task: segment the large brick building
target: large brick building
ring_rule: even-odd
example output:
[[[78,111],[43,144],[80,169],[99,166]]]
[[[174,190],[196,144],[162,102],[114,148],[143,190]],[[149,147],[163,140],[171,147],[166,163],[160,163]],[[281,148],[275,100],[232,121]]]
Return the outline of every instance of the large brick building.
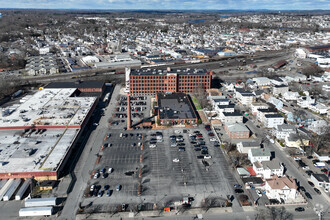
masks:
[[[199,89],[210,89],[211,85],[212,77],[212,71],[207,71],[204,69],[175,69],[167,68],[166,70],[146,69],[132,70],[129,75],[129,90],[130,94],[155,94],[161,92],[175,92],[192,93]]]

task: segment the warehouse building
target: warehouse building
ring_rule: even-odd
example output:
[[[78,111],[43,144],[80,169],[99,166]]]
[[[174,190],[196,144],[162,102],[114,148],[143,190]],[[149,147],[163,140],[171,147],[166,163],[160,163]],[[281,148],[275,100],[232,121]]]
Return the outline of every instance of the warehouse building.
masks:
[[[175,69],[167,68],[166,70],[150,69],[146,69],[132,70],[129,74],[129,90],[130,94],[151,94],[153,95],[160,92],[173,92],[192,93],[197,91],[200,89],[205,90],[211,88],[212,75],[212,71],[207,71],[204,69]]]
[[[57,180],[72,151],[91,115],[97,104],[98,97],[75,97],[76,88],[54,88],[52,89],[43,89],[23,100],[21,104],[16,104],[1,112],[0,123],[0,179],[21,178],[34,178],[37,180]]]

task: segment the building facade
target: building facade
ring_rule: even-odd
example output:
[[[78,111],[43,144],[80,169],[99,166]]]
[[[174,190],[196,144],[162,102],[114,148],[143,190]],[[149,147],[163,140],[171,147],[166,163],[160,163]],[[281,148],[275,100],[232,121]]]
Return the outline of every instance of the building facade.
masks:
[[[155,94],[159,92],[173,92],[192,93],[201,90],[211,89],[212,71],[207,71],[203,69],[171,69],[169,68],[166,70],[146,69],[132,70],[129,76],[129,90],[130,94]]]

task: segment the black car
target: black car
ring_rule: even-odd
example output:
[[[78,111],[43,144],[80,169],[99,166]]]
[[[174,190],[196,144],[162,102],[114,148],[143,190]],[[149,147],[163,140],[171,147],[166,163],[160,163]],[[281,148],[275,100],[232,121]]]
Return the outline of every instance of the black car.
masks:
[[[181,151],[185,151],[185,147],[179,147],[178,150]]]
[[[245,191],[242,189],[235,189],[235,193],[243,193]]]
[[[185,146],[185,143],[178,143],[178,146]]]
[[[195,151],[201,151],[201,148],[194,148]]]
[[[310,170],[307,170],[306,173],[308,176],[312,176],[310,175],[314,173],[314,172]]]
[[[302,186],[300,186],[299,189],[300,191],[305,192],[306,192],[305,188]]]
[[[313,188],[315,186],[313,182],[309,181],[308,180],[309,186],[310,184]]]
[[[305,192],[306,197],[310,199],[312,199],[312,196],[309,194],[311,193]]]
[[[206,155],[208,154],[208,151],[207,150],[203,150],[202,149],[201,154]]]
[[[198,154],[197,159],[204,159],[204,156],[200,155],[199,156]]]
[[[198,142],[194,141],[189,142],[194,145],[194,144],[198,144],[196,143]]]
[[[294,211],[301,212],[305,211],[306,210],[302,207],[298,207],[294,209],[296,210]]]
[[[315,188],[314,187],[314,191],[318,194],[319,194],[320,196],[321,192],[319,189]]]
[[[307,159],[313,159],[313,156],[308,156]]]

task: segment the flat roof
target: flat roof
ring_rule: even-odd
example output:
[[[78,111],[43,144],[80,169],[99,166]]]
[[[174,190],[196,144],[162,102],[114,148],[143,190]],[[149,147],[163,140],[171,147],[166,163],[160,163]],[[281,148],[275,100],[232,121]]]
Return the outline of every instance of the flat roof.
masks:
[[[2,165],[0,171],[0,173],[36,172],[49,171],[56,171],[59,166],[64,159],[67,152],[78,134],[80,129],[48,129],[42,133],[36,134],[37,128],[36,131],[32,133],[28,132],[24,133],[24,130],[2,130],[0,133],[0,161]]]
[[[45,126],[49,127],[52,126],[56,127],[65,126],[74,126],[79,127],[83,122],[97,99],[96,97],[72,97],[72,96],[76,90],[75,88],[71,89],[44,89],[35,93],[33,96],[28,97],[28,99],[21,99],[22,103],[7,107],[2,110],[2,115],[0,118],[0,129],[20,129],[25,127],[38,126]]]
[[[158,93],[157,95],[158,101],[159,113],[160,119],[197,119],[197,115],[189,99],[189,95],[182,93],[172,93],[168,94],[164,93]]]
[[[241,113],[237,112],[223,112],[223,115],[227,117],[233,117],[242,116],[243,118],[243,115]]]
[[[282,115],[278,114],[267,114],[266,113],[265,118],[284,118]]]
[[[189,69],[191,68],[181,69],[177,68],[168,70],[166,69],[152,69],[148,68],[150,69],[136,69],[132,70],[130,74],[133,75],[165,75],[169,74],[186,75],[208,75],[211,73],[205,69]]]
[[[49,89],[56,88],[63,88],[61,89],[68,88],[103,88],[104,84],[104,82],[102,81],[77,81],[73,82],[54,82],[50,83],[44,87]]]
[[[233,124],[227,124],[225,125],[230,132],[249,132],[249,129],[242,123],[235,123]]]

